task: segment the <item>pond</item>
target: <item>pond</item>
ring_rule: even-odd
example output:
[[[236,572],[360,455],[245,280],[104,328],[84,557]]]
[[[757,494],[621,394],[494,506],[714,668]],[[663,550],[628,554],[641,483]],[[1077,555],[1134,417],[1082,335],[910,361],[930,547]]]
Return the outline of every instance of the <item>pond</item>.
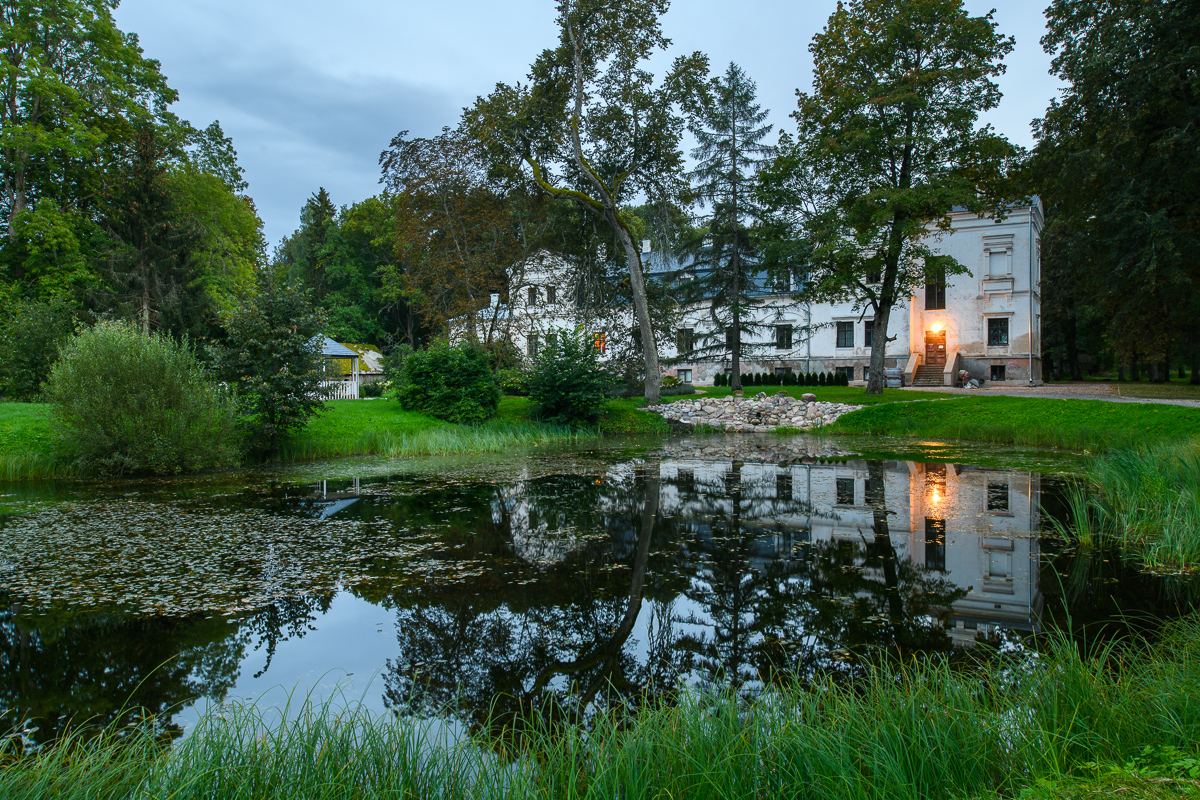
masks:
[[[29,742],[48,741],[75,723],[111,721],[136,708],[154,713],[167,734],[183,733],[210,704],[241,698],[279,706],[298,695],[360,701],[381,712],[440,719],[469,728],[537,706],[580,712],[672,695],[685,687],[721,686],[751,695],[772,681],[855,675],[874,653],[961,654],[971,649],[1022,646],[1035,633],[1066,628],[1092,636],[1171,618],[1190,609],[1191,584],[1145,574],[1113,552],[1077,553],[1049,533],[1073,461],[1041,451],[962,450],[938,443],[893,443],[904,458],[854,455],[855,441],[720,435],[568,452],[532,452],[498,458],[395,462],[360,460],[310,465],[282,474],[264,472],[188,480],[9,487],[0,507],[0,709],[5,727],[22,726]]]

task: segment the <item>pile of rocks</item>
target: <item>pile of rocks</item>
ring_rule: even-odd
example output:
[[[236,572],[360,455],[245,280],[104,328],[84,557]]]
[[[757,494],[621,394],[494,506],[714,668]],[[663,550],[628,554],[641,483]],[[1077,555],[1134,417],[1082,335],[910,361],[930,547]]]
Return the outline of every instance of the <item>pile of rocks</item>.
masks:
[[[857,410],[860,406],[837,403],[817,402],[814,395],[806,394],[798,401],[781,391],[770,398],[764,391],[751,398],[706,398],[668,403],[648,407],[647,410],[660,414],[666,419],[686,425],[704,425],[730,432],[767,432],[779,427],[789,427],[807,430],[830,424],[844,414]]]

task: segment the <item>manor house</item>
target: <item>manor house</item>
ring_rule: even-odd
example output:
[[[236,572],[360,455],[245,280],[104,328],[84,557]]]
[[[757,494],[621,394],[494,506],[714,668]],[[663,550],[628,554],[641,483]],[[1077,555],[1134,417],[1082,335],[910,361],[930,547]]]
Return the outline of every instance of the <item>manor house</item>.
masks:
[[[963,211],[953,213],[949,231],[930,230],[934,250],[957,260],[969,270],[928,286],[893,309],[885,337],[874,331],[872,315],[851,303],[805,303],[796,286],[763,284],[756,288],[761,304],[754,309],[758,337],[743,344],[742,373],[840,372],[856,383],[866,382],[872,346],[886,346],[885,367],[902,371],[905,385],[952,385],[961,369],[984,381],[1029,384],[1041,384],[1040,236],[1043,225],[1042,205],[1036,198],[1032,206],[1013,207],[1002,220]],[[532,355],[558,330],[597,324],[567,300],[563,267],[553,258],[541,258],[527,267],[524,284],[511,290],[509,304],[480,311],[477,324],[485,325],[503,316],[508,338],[524,353]],[[728,349],[697,357],[698,342],[710,341],[712,323],[707,304],[685,308],[672,346],[660,353],[667,375],[674,375],[687,384],[711,385],[716,375],[731,370]],[[684,265],[651,250],[649,241],[643,243],[646,278],[670,282]],[[627,321],[611,330],[592,330],[595,346],[605,354],[621,339],[629,340],[633,328],[631,314]]]

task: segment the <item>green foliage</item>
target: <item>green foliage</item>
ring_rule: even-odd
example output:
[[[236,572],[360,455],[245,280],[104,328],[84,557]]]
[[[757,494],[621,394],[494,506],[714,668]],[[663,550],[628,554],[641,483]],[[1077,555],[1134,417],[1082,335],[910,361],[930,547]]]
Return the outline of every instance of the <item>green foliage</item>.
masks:
[[[572,332],[560,331],[535,359],[529,383],[529,395],[534,404],[538,418],[553,423],[575,425],[596,423],[602,413],[604,401],[611,378],[600,365],[598,353],[588,335],[582,329]]]
[[[427,349],[415,351],[405,359],[397,387],[397,396],[402,408],[454,423],[469,424],[480,424],[496,416],[501,391],[489,367],[487,355],[481,348],[468,342],[453,346],[443,343],[432,345]]]
[[[19,302],[0,328],[0,395],[29,402],[37,397],[61,349],[74,333],[77,322],[74,307],[60,299],[54,299],[47,302]]]
[[[386,385],[385,381],[376,380],[369,383],[364,383],[360,386],[359,393],[361,398],[378,398],[383,397],[385,391]]]
[[[1179,355],[1200,366],[1200,267],[1193,256],[1200,244],[1195,221],[1200,214],[1200,130],[1197,125],[1200,91],[1196,42],[1200,34],[1200,18],[1189,4],[1134,1],[1053,0],[1046,12],[1047,30],[1042,46],[1054,56],[1051,70],[1066,86],[1035,127],[1036,147],[1026,176],[1030,192],[1040,194],[1048,205],[1044,267],[1049,329],[1063,345],[1070,374],[1082,378],[1078,351],[1089,338],[1092,352],[1111,347],[1119,364],[1151,366],[1153,378],[1163,381],[1162,361]]]
[[[300,286],[274,271],[264,270],[258,276],[255,289],[223,318],[228,339],[216,354],[219,373],[243,401],[248,416],[243,420],[252,449],[263,454],[272,454],[286,438],[302,428],[323,406],[323,369],[320,334],[324,323],[323,315],[311,307],[307,293]]]
[[[796,138],[781,139],[779,158],[762,174],[762,199],[770,211],[772,236],[786,244],[797,239],[807,242],[808,294],[819,301],[850,301],[871,311],[876,331],[887,331],[891,309],[916,293],[917,287],[938,276],[965,272],[964,265],[933,252],[930,226],[948,227],[955,206],[978,212],[999,208],[1014,192],[1006,177],[1018,151],[989,127],[976,125],[979,115],[997,106],[1002,96],[993,78],[1003,72],[1002,59],[1013,49],[1013,40],[998,34],[991,15],[970,17],[961,0],[850,0],[839,4],[811,45],[815,69],[813,93],[799,93]],[[884,347],[872,350],[870,391],[882,392]]]
[[[827,386],[827,374],[822,372],[817,374],[817,386]]]
[[[530,373],[525,367],[518,366],[499,369],[496,376],[498,384],[505,395],[514,396],[525,396],[529,395]]]
[[[74,337],[64,348],[46,383],[45,394],[53,405],[64,446],[85,469],[111,474],[150,473],[164,475],[233,465],[237,461],[239,445],[234,400],[211,380],[190,350],[168,336],[156,333],[144,335],[128,324],[104,322]]]
[[[742,358],[749,352],[765,349],[766,345],[752,345],[753,334],[763,326],[755,323],[754,309],[762,305],[761,276],[756,276],[759,257],[751,231],[761,220],[761,209],[753,194],[760,165],[773,155],[773,146],[762,143],[773,127],[764,123],[768,115],[756,101],[756,84],[732,61],[724,74],[713,79],[689,126],[699,145],[691,153],[697,164],[691,175],[699,201],[711,203],[712,213],[703,223],[704,229],[693,229],[679,249],[692,258],[687,270],[681,272],[680,294],[691,304],[707,304],[712,325],[698,350],[703,356],[722,357],[728,351],[733,375],[740,375]]]
[[[722,372],[718,372],[714,377],[714,381],[713,385],[716,387],[723,387],[729,385],[729,376]]]

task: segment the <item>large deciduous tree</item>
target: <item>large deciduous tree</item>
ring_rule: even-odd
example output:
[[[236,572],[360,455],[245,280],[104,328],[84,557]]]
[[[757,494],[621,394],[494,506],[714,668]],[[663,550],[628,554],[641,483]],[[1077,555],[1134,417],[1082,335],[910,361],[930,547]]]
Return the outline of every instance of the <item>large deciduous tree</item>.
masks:
[[[107,172],[96,164],[105,161],[112,144],[129,136],[133,122],[158,116],[175,97],[154,62],[143,57],[135,36],[117,30],[112,15],[116,0],[3,0],[0,4],[0,233],[7,243],[1,256],[11,295],[43,298],[87,285],[89,238],[97,233],[90,212],[97,194],[107,181]]]
[[[1107,319],[1112,346],[1122,364],[1150,363],[1152,377],[1167,379],[1162,363],[1175,351],[1189,350],[1193,382],[1200,383],[1200,265],[1195,256],[1200,246],[1200,50],[1200,18],[1196,4],[1133,0],[1055,0],[1047,11],[1048,29],[1042,45],[1054,58],[1051,71],[1068,85],[1035,127],[1036,144],[1029,181],[1046,195],[1051,214],[1047,229],[1046,271],[1048,303],[1060,307],[1070,304]],[[1068,327],[1076,315],[1060,314]]]
[[[850,300],[874,318],[875,344],[872,350],[868,393],[882,394],[888,325],[891,309],[913,294],[917,286],[942,275],[963,273],[966,268],[947,257],[936,257],[926,242],[932,226],[948,230],[955,205],[980,213],[1000,208],[1006,191],[1006,175],[1017,150],[989,127],[976,124],[980,113],[996,107],[1001,95],[993,78],[1005,71],[1001,60],[1013,48],[1013,40],[999,34],[991,15],[971,17],[960,0],[852,0],[841,4],[809,47],[816,65],[812,93],[799,93],[798,138],[781,142],[781,154],[764,180],[764,195],[776,217],[776,225],[809,242],[809,295],[818,300]]]
[[[558,47],[542,52],[531,68],[529,85],[499,85],[489,97],[479,99],[467,115],[472,131],[492,148],[495,159],[517,169],[524,164],[539,188],[549,196],[571,201],[611,229],[615,247],[627,261],[632,304],[643,347],[647,402],[658,402],[661,377],[639,248],[621,209],[642,196],[659,202],[686,196],[680,140],[685,126],[681,108],[704,82],[708,60],[698,53],[676,59],[662,82],[656,83],[644,62],[670,44],[661,31],[660,18],[669,6],[668,0],[559,0],[557,22],[560,31]]]
[[[381,157],[384,184],[395,196],[398,260],[403,267],[388,270],[384,283],[394,297],[407,297],[420,311],[428,323],[439,327],[456,318],[465,318],[467,338],[490,343],[495,327],[495,314],[483,332],[477,329],[476,313],[487,305],[491,294],[505,292],[511,270],[518,269],[529,252],[525,213],[528,204],[512,190],[511,182],[489,172],[482,148],[464,130],[445,128],[438,137],[409,139],[406,131],[396,136]]]
[[[707,302],[712,323],[711,340],[705,350],[729,350],[731,367],[731,388],[741,389],[741,360],[745,346],[744,337],[760,327],[751,316],[755,307],[761,304],[761,276],[755,276],[760,264],[751,236],[751,227],[761,218],[761,209],[754,192],[761,163],[773,153],[773,147],[762,143],[773,127],[763,124],[768,114],[756,101],[756,85],[737,65],[731,62],[724,76],[714,79],[712,89],[690,126],[698,144],[691,154],[698,164],[691,174],[699,200],[712,203],[713,211],[707,222],[707,232],[699,247],[693,247],[692,276],[682,287],[693,302]]]

